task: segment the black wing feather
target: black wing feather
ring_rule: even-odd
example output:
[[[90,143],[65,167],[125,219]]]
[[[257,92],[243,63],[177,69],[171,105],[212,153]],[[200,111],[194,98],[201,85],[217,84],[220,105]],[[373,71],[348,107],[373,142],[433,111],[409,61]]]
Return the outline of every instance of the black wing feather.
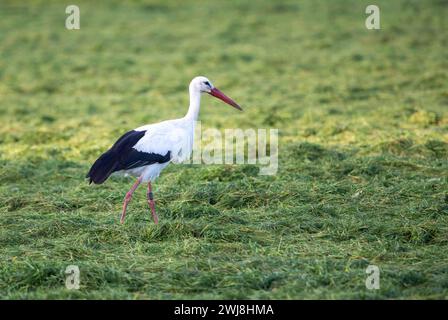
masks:
[[[104,182],[113,172],[123,170],[136,168],[156,163],[164,163],[170,161],[170,152],[168,151],[166,155],[162,155],[154,153],[147,153],[138,151],[133,148],[144,135],[145,135],[146,131],[138,131],[132,130],[121,136],[110,149],[99,157],[92,166],[86,177],[90,179],[90,183],[100,184]]]

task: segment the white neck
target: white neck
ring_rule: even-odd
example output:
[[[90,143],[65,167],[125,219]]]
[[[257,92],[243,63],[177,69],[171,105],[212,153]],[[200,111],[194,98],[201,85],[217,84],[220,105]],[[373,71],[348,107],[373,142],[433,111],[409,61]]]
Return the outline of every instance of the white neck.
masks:
[[[186,118],[195,122],[198,118],[200,107],[201,96],[201,92],[195,88],[191,87],[190,85],[189,91],[190,99],[190,103],[189,107],[188,112],[185,117]]]

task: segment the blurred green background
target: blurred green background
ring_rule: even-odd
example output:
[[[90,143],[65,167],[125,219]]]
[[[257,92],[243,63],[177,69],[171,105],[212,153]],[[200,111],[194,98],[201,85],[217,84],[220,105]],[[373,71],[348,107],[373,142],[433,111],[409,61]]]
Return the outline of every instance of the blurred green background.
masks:
[[[381,30],[365,29],[365,8],[371,1],[340,0],[314,1],[87,1],[0,1],[0,298],[121,298],[126,299],[217,298],[282,299],[315,298],[447,298],[448,294],[448,75],[448,1],[375,0],[381,11]],[[91,163],[123,133],[142,124],[183,116],[188,109],[188,82],[196,75],[204,75],[245,108],[244,114],[236,112],[215,99],[204,97],[200,117],[204,128],[280,128],[279,173],[274,176],[259,176],[257,166],[169,166],[154,186],[160,224],[153,225],[142,189],[133,199],[125,226],[118,223],[122,199],[133,180],[113,178],[102,186],[88,186],[84,177]],[[73,263],[81,269],[81,289],[66,290],[64,268]],[[379,290],[365,289],[366,268],[370,263],[380,266],[382,283]],[[81,30],[65,29],[66,5],[77,4],[81,12]]]

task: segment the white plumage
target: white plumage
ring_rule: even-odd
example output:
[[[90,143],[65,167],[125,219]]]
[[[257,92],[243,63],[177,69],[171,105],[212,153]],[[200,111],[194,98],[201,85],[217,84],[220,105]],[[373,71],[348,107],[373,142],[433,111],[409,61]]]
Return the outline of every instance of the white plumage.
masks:
[[[133,147],[136,151],[147,153],[154,153],[163,155],[170,151],[171,158],[169,162],[163,163],[156,163],[133,169],[123,170],[125,174],[129,174],[142,177],[142,182],[154,181],[158,177],[160,173],[170,162],[177,163],[182,163],[190,157],[193,148],[194,134],[194,121],[190,121],[186,118],[164,121],[156,124],[146,125],[135,129],[135,131],[145,131],[145,135]]]

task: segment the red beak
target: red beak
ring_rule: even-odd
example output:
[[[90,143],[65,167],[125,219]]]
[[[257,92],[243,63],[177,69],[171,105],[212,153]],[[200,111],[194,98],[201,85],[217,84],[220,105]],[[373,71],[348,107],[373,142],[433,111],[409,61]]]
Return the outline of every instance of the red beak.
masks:
[[[226,96],[226,95],[216,88],[212,88],[209,93],[211,95],[221,100],[237,109],[242,111],[242,108],[235,102],[230,98]]]

